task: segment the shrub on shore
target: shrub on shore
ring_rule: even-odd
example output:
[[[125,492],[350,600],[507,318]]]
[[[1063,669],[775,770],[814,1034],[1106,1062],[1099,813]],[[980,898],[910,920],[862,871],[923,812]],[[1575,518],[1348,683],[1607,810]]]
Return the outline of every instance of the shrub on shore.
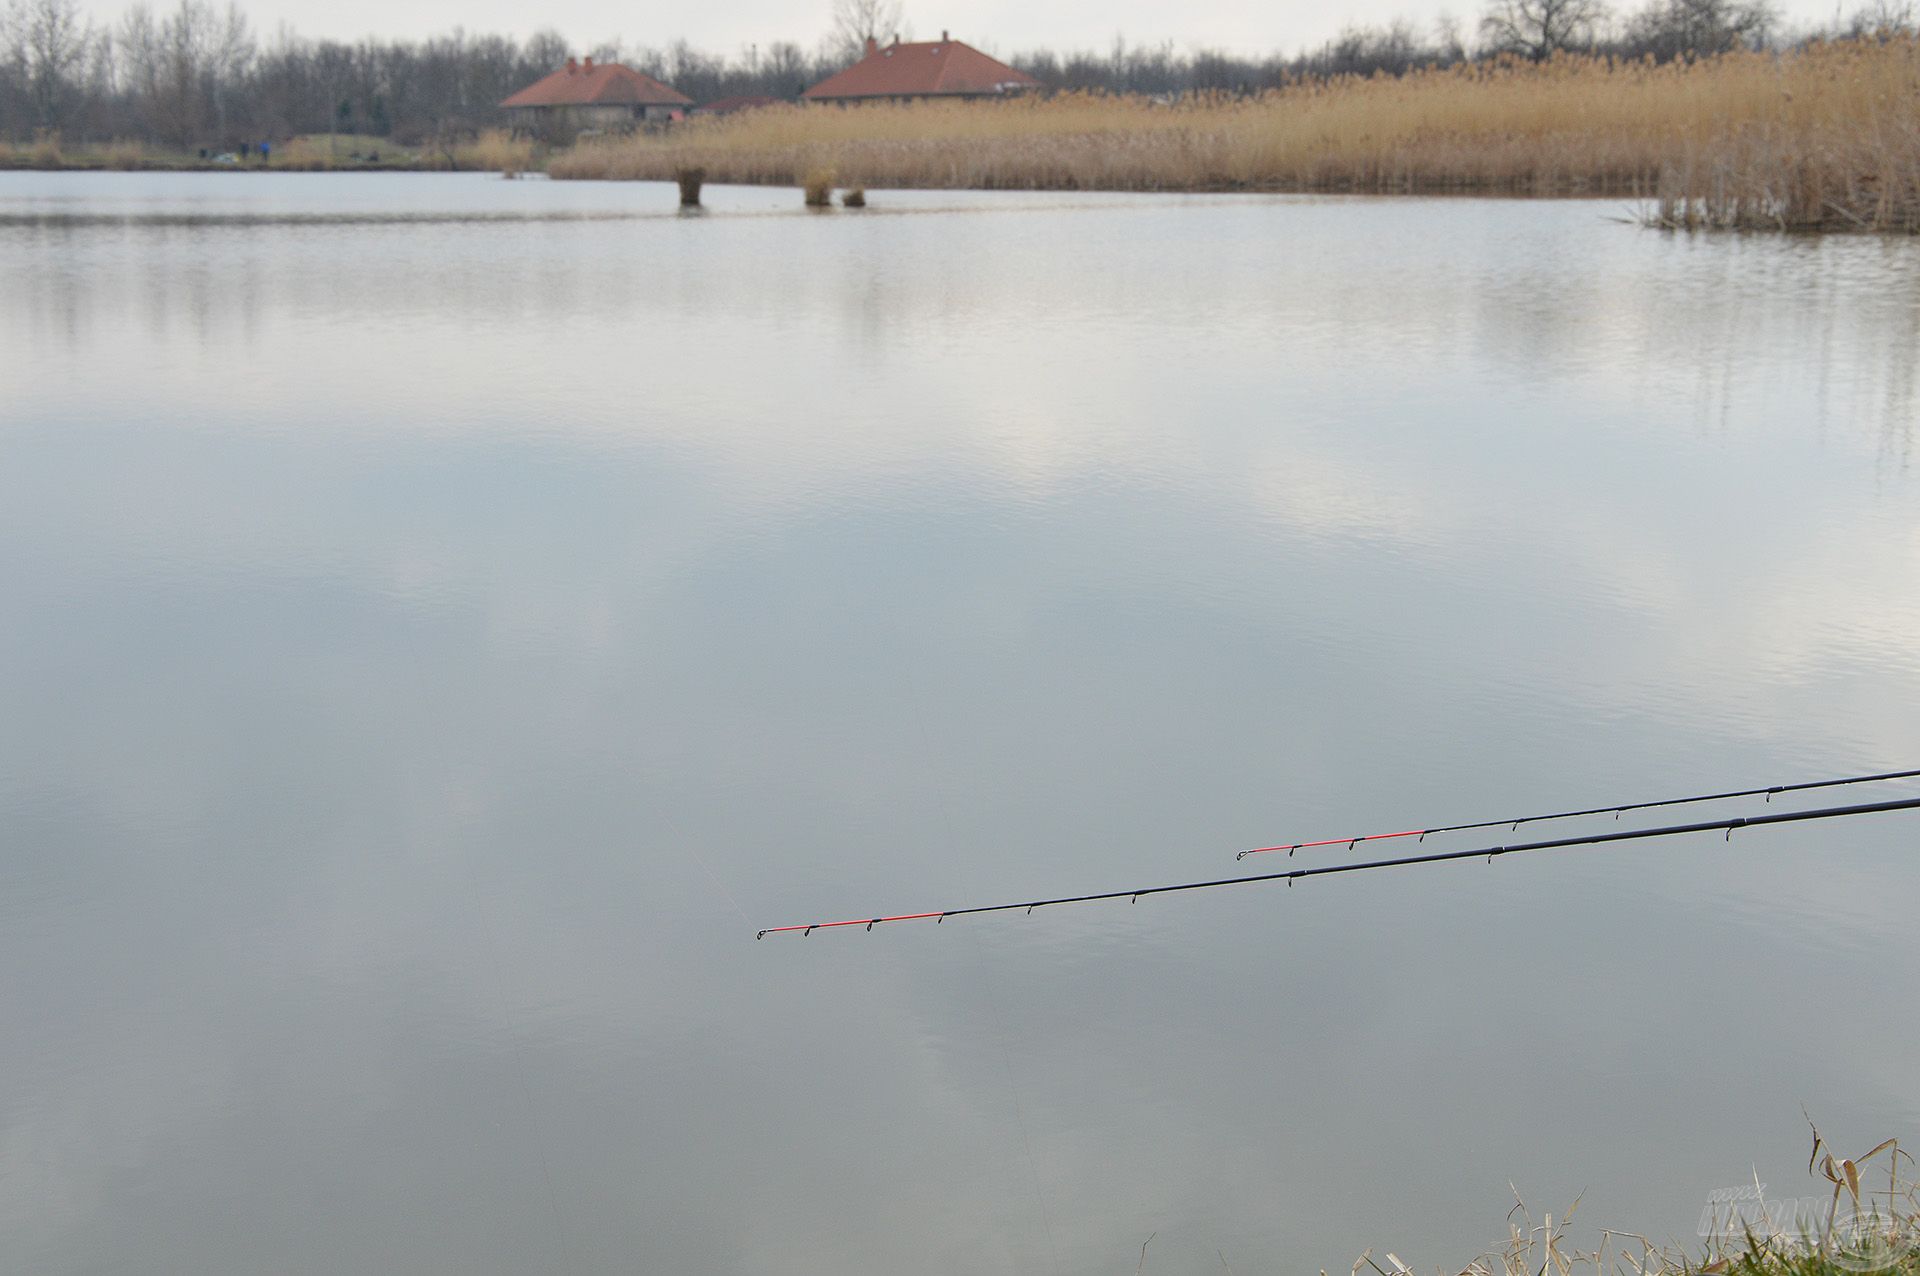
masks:
[[[136,141],[120,140],[108,143],[99,150],[100,165],[108,169],[128,171],[140,169],[149,165],[148,148]]]
[[[1817,44],[1786,54],[1743,52],[1668,64],[1575,56],[1456,65],[1393,77],[1310,79],[1259,96],[1199,95],[1166,105],[1144,98],[1080,93],[992,102],[920,102],[841,109],[789,106],[691,122],[667,133],[589,140],[551,161],[556,178],[667,180],[677,168],[704,167],[710,181],[795,185],[819,169],[861,173],[869,185],[902,187],[1127,190],[1264,190],[1622,195],[1648,200],[1653,220],[1685,225],[1904,230],[1920,228],[1920,40],[1895,37]]]
[[[809,207],[820,208],[830,207],[835,176],[831,169],[815,169],[807,174],[802,183],[805,204]]]
[[[56,169],[64,166],[67,162],[58,132],[42,129],[31,142],[17,143],[0,140],[0,166],[19,169],[31,169],[35,168]]]

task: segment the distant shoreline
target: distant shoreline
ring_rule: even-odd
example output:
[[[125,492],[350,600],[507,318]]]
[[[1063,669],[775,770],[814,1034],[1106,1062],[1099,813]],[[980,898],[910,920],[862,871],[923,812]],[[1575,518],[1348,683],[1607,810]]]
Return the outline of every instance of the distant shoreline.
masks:
[[[0,155],[0,172],[171,172],[194,173],[316,173],[488,171],[484,170],[454,170],[417,163],[390,163],[339,165],[250,165],[220,164],[209,161],[190,161],[174,162],[160,159],[125,163],[107,163],[83,159],[44,163]]]
[[[816,206],[841,189],[857,204],[866,189],[1462,196],[1634,200],[1645,225],[1673,229],[1920,234],[1920,37],[1901,36],[1817,44],[1786,54],[1743,52],[1665,64],[1576,56],[1466,64],[1389,77],[1313,79],[1262,94],[1200,94],[1173,101],[1086,92],[996,100],[883,102],[847,108],[779,105],[679,123],[659,131],[590,138],[558,152],[501,131],[415,149],[367,136],[311,135],[276,144],[268,160],[229,161],[125,143],[63,149],[55,141],[0,148],[0,170],[55,171],[306,172],[540,171],[557,180],[677,181],[696,193],[703,183],[805,188]]]
[[[265,159],[249,149],[245,159],[232,149],[216,153],[164,148],[134,141],[63,146],[57,139],[11,145],[0,142],[0,171],[94,171],[246,173],[305,172],[430,172],[437,171],[524,172],[539,169],[546,148],[496,129],[440,146],[402,146],[386,138],[359,135],[305,135],[272,143]]]

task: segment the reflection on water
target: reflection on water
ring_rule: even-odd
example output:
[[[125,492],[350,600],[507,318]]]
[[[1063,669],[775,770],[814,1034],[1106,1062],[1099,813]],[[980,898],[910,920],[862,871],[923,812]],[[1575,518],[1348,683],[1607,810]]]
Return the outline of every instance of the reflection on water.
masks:
[[[1802,1103],[1842,1142],[1903,1133],[1917,1115],[1905,1074],[1920,1028],[1883,1010],[1913,978],[1911,825],[1887,820],[993,920],[753,943],[766,924],[1194,878],[1259,842],[1911,764],[1920,751],[1920,510],[1911,469],[1920,252],[1904,242],[1675,238],[1631,229],[1610,204],[879,194],[882,215],[805,216],[793,191],[708,190],[709,217],[675,218],[670,189],[425,176],[236,176],[0,176],[0,919],[0,1251],[23,1270],[1119,1271],[1151,1232],[1154,1271],[1332,1270],[1371,1243],[1444,1265],[1501,1236],[1511,1178],[1538,1208],[1684,1239],[1712,1188],[1800,1172]]]

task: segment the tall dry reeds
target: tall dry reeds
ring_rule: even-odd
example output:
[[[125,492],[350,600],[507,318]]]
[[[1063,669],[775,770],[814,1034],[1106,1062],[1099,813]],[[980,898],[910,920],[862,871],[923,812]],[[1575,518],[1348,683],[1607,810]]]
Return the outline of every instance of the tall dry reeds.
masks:
[[[452,166],[458,170],[492,171],[514,176],[536,167],[539,147],[532,139],[515,135],[505,130],[486,130],[474,138],[456,143],[451,149]]]
[[[100,148],[100,161],[102,166],[109,169],[128,171],[140,169],[151,166],[152,160],[149,148],[141,142],[123,139],[113,141]]]
[[[1691,139],[1662,167],[1656,201],[1646,220],[1662,227],[1807,231],[1858,230],[1920,234],[1920,42],[1900,40],[1835,43],[1801,55],[1798,73],[1783,83],[1772,109],[1706,140]]]
[[[0,138],[0,168],[19,169],[57,169],[65,166],[69,160],[63,151],[59,132],[52,130],[39,130],[33,141],[26,143],[10,143]]]
[[[554,177],[665,180],[680,168],[703,167],[710,181],[793,185],[819,170],[868,186],[1120,190],[1280,190],[1628,195],[1649,200],[1653,218],[1681,225],[1914,230],[1920,211],[1920,42],[1904,38],[1816,45],[1789,54],[1741,53],[1667,65],[1578,57],[1471,64],[1395,77],[1315,79],[1254,97],[1199,97],[1164,106],[1145,99],[1083,93],[995,102],[925,102],[840,108],[791,106],[694,121],[666,133],[587,141],[552,160]]]

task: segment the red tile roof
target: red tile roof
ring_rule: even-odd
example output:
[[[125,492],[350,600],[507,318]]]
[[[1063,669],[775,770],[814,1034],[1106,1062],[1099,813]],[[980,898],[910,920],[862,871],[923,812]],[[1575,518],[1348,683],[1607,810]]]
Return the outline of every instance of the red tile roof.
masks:
[[[859,62],[805,91],[802,97],[813,101],[883,97],[992,95],[1041,87],[1037,80],[961,42],[943,38],[936,42],[898,43],[871,51]]]
[[[591,57],[581,64],[569,58],[568,65],[503,100],[501,107],[617,105],[691,106],[693,101],[654,78],[618,64],[594,64]]]

